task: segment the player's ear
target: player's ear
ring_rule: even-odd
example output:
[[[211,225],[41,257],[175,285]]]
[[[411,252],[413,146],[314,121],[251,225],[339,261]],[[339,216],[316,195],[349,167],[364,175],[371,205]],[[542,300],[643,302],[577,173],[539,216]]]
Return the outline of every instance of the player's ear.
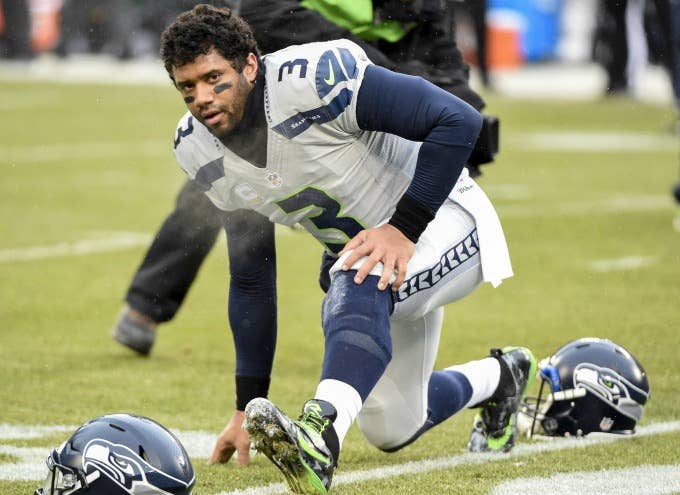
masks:
[[[249,82],[253,83],[256,78],[258,70],[258,58],[254,53],[250,52],[246,58],[246,62],[244,67],[243,74],[245,75]]]

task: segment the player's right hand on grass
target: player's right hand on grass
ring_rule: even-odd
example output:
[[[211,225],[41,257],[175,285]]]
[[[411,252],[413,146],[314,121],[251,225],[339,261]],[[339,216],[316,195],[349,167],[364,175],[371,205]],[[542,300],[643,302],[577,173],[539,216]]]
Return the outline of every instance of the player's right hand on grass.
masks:
[[[227,463],[236,451],[237,454],[236,461],[239,466],[247,466],[250,461],[250,442],[248,433],[241,428],[245,419],[245,412],[236,410],[225,428],[218,437],[212,454],[209,460],[209,464],[223,463]]]

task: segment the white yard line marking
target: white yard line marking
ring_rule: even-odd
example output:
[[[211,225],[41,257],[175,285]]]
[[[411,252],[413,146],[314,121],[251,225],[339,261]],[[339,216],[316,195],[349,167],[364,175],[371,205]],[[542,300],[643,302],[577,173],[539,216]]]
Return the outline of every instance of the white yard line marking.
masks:
[[[576,472],[562,473],[547,477],[541,477],[521,478],[502,483],[492,491],[493,495],[513,495],[521,493],[549,493],[553,495],[572,495],[578,493],[586,493],[602,495],[637,495],[643,493],[647,495],[660,495],[671,494],[680,492],[680,465],[668,465],[664,466],[643,466],[613,470],[605,470],[590,472]]]
[[[629,256],[613,259],[594,260],[589,262],[589,266],[592,271],[605,273],[606,272],[632,270],[649,266],[656,264],[659,260],[659,256]]]
[[[7,445],[0,444],[0,454],[9,455],[18,459],[18,462],[4,463],[0,463],[0,480],[21,481],[39,480],[44,479],[47,473],[47,469],[45,463],[46,458],[50,451],[50,448],[30,448]],[[52,448],[57,447],[55,444]]]
[[[102,234],[101,238],[83,240],[72,243],[62,243],[51,245],[0,250],[0,263],[7,263],[36,260],[67,256],[80,256],[98,253],[124,250],[147,245],[151,242],[151,235],[129,232],[112,232]]]
[[[70,243],[60,243],[51,245],[26,247],[0,250],[0,263],[8,263],[46,259],[69,256],[81,256],[100,253],[126,250],[143,246],[149,246],[153,235],[133,232],[100,232],[95,239],[86,239]],[[294,235],[304,232],[300,229],[294,229],[278,225],[275,231],[277,237]]]
[[[636,434],[632,436],[604,435],[593,435],[580,439],[572,439],[558,438],[538,443],[519,445],[508,454],[474,454],[470,453],[447,457],[410,462],[381,467],[368,470],[343,473],[339,473],[334,480],[334,485],[338,485],[377,480],[413,474],[419,474],[437,470],[447,469],[463,465],[474,465],[507,460],[513,458],[566,449],[591,447],[595,445],[620,441],[632,438],[680,431],[680,421],[674,422],[658,423],[639,428]],[[272,495],[287,492],[287,487],[280,483],[227,492],[220,492],[215,495]],[[530,491],[524,493],[546,493]],[[575,493],[589,493],[579,491]]]
[[[58,425],[12,425],[4,423],[0,423],[0,441],[20,439],[26,439],[41,438],[56,433],[62,433],[72,431],[74,431],[78,426]]]
[[[533,205],[502,205],[497,208],[502,218],[574,217],[585,215],[668,210],[672,207],[670,196],[662,195],[617,197],[589,202],[557,203],[543,209]],[[84,239],[79,241],[43,246],[30,246],[0,250],[0,263],[6,263],[44,259],[67,256],[80,256],[99,253],[124,250],[149,245],[152,238],[150,234],[130,232],[103,232],[94,239]],[[631,269],[655,263],[658,259],[651,257],[630,257],[630,259],[594,261],[590,267],[596,271]],[[305,231],[277,225],[276,236],[285,236],[294,235]]]
[[[545,131],[522,134],[512,134],[503,138],[509,149],[540,151],[544,151],[603,153],[678,151],[680,147],[676,136],[648,133],[599,131],[593,130],[591,131]]]
[[[614,214],[665,210],[672,211],[673,205],[671,195],[631,195],[624,197],[618,196],[590,201],[549,203],[544,206],[535,204],[507,205],[498,205],[497,209],[501,218],[524,218],[529,219],[543,217],[575,217],[589,215]]]
[[[531,191],[528,185],[524,184],[484,184],[483,188],[492,200],[527,200],[531,198]]]
[[[175,161],[172,157],[172,144],[170,140],[145,140],[141,139],[137,141],[116,141],[63,143],[47,144],[34,144],[22,146],[0,146],[0,167],[15,167],[19,165],[40,165],[50,163],[60,163],[64,165],[70,165],[72,161],[138,156],[147,157],[157,157],[167,155],[169,159]]]

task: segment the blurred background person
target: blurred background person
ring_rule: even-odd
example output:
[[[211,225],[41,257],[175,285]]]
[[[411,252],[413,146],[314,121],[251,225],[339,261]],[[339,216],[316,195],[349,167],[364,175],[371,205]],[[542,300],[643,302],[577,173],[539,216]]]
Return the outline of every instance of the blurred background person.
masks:
[[[643,91],[641,79],[648,62],[662,65],[670,72],[672,62],[670,14],[670,0],[600,0],[598,18],[593,43],[593,58],[604,67],[607,76],[606,95],[627,94],[634,97],[641,97]]]
[[[670,7],[671,29],[673,63],[672,68],[672,79],[674,95],[674,99],[677,112],[677,118],[675,126],[675,133],[680,137],[680,0],[670,0]],[[676,207],[676,214],[673,221],[674,228],[680,232],[680,180],[674,186],[673,191]]]
[[[453,12],[449,2],[362,1],[364,9],[358,9],[355,1],[307,2],[267,0],[242,0],[235,5],[231,2],[204,2],[233,7],[250,25],[264,54],[292,44],[348,38],[360,44],[375,63],[402,72],[422,76],[464,100],[481,112],[486,103],[469,85],[469,69],[456,45]],[[155,341],[157,324],[173,319],[185,298],[205,258],[214,245],[221,228],[221,223],[211,203],[196,185],[188,180],[179,192],[174,209],[162,224],[133,278],[125,297],[125,305],[112,332],[117,342],[143,355],[150,352]],[[468,165],[472,176],[479,176],[479,165],[493,161],[498,145],[498,120],[486,115],[484,127]],[[169,22],[177,13],[198,3],[187,1],[148,6],[157,13],[151,17]],[[358,11],[373,13],[372,17],[357,15]]]
[[[599,9],[597,26],[594,42],[594,59],[602,64],[607,76],[607,84],[604,93],[608,95],[621,94],[629,94],[634,97],[639,89],[638,77],[646,65],[648,54],[644,25],[644,0],[602,0]]]
[[[680,136],[680,0],[670,0],[671,46],[671,54],[672,60],[671,71],[675,105],[677,112],[677,119],[675,127],[676,134]]]
[[[0,12],[2,15],[2,30],[0,36],[0,57],[7,59],[18,60],[29,60],[33,58],[34,54],[31,45],[31,21],[28,0],[2,0],[0,3]]]
[[[112,55],[122,59],[128,59],[133,55],[132,44],[138,23],[141,5],[131,0],[64,0],[60,13],[60,38],[54,52],[60,56],[67,56],[76,53],[103,53]]]
[[[675,183],[673,190],[673,195],[675,200],[676,210],[676,214],[673,220],[673,225],[676,231],[680,232],[680,181]]]

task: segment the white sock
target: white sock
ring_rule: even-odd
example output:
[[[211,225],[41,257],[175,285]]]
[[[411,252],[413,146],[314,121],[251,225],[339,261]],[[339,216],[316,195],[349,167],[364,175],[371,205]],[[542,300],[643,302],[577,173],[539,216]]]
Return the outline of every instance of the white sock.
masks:
[[[337,412],[337,417],[333,424],[339,440],[339,445],[342,446],[343,440],[352,424],[356,418],[362,406],[361,398],[358,392],[351,386],[346,383],[332,379],[324,379],[319,384],[314,398],[326,401],[332,404],[335,408]]]
[[[480,360],[473,361],[460,365],[453,366],[446,369],[462,373],[468,380],[472,388],[472,395],[468,403],[463,407],[469,407],[487,399],[493,394],[499,384],[500,376],[500,364],[496,358],[488,357]]]

